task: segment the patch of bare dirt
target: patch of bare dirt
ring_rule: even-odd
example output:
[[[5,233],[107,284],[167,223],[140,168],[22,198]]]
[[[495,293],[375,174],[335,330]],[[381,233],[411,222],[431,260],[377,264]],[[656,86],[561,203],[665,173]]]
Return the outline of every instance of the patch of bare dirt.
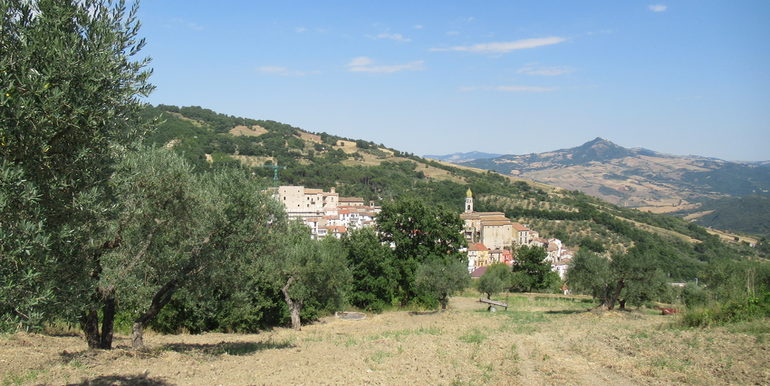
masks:
[[[266,156],[257,156],[235,155],[228,155],[232,158],[238,160],[242,164],[246,166],[250,166],[251,167],[264,165],[268,161],[275,162],[274,158],[269,156],[265,157]]]
[[[258,125],[253,125],[250,127],[243,125],[239,125],[229,130],[229,133],[234,136],[255,136],[253,137],[259,136],[268,132],[268,130]]]
[[[350,154],[356,152],[358,149],[356,142],[352,141],[342,140],[338,140],[336,144],[333,148],[342,150],[346,153]]]
[[[322,140],[320,136],[315,134],[309,133],[304,131],[300,131],[299,133],[299,137],[303,140],[307,142],[320,143],[322,143]]]

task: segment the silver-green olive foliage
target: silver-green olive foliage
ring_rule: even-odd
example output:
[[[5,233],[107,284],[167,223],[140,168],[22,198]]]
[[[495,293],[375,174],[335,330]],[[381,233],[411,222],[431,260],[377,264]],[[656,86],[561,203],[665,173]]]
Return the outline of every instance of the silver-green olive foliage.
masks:
[[[114,291],[117,302],[134,317],[134,346],[142,346],[141,332],[169,301],[176,291],[185,286],[205,287],[230,283],[233,287],[246,280],[239,277],[242,267],[255,264],[277,246],[276,240],[285,230],[285,215],[279,203],[262,191],[261,181],[256,180],[243,170],[226,169],[200,174],[193,173],[191,167],[182,157],[168,149],[150,149],[129,154],[118,166],[112,181],[113,189],[118,200],[119,214],[112,225],[122,244],[103,257],[104,270],[100,287]]]
[[[0,169],[0,191],[2,271],[11,273],[0,284],[0,310],[3,320],[32,327],[52,317],[82,321],[85,314],[96,315],[96,305],[102,300],[96,287],[101,270],[100,258],[105,246],[114,245],[102,239],[104,220],[111,215],[112,199],[106,184],[116,157],[134,145],[144,132],[138,113],[142,105],[140,98],[153,90],[148,81],[147,59],[134,59],[145,43],[138,37],[137,7],[127,10],[125,3],[99,0],[1,0],[0,5]]]

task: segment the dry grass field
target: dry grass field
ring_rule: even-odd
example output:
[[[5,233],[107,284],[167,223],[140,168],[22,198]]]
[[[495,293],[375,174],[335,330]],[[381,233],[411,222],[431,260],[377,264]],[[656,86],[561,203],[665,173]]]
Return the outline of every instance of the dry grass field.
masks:
[[[447,312],[388,312],[358,321],[348,321],[329,317],[298,332],[281,328],[259,334],[148,335],[148,350],[139,352],[129,350],[126,336],[119,336],[114,351],[87,351],[81,337],[20,334],[0,337],[0,372],[4,384],[131,384],[154,385],[181,384],[209,385],[226,384],[528,384],[768,384],[770,380],[770,345],[767,340],[770,329],[766,320],[727,328],[695,329],[670,328],[675,316],[662,316],[650,310],[596,313],[585,311],[592,304],[585,298],[542,295],[511,295],[507,299],[511,306],[507,311],[489,312],[469,292],[466,297],[454,297]]]

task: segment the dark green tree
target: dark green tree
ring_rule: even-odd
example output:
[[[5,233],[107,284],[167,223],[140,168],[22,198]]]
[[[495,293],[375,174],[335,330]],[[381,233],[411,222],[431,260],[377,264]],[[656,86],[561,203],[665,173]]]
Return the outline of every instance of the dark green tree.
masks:
[[[395,295],[395,290],[397,283],[397,272],[394,266],[392,249],[381,243],[373,229],[369,228],[363,228],[351,232],[342,239],[352,276],[352,287],[348,297],[350,301],[354,306],[373,311],[380,311],[392,302]]]
[[[430,206],[421,201],[411,198],[403,198],[395,201],[384,203],[381,213],[377,217],[377,228],[382,242],[394,245],[395,266],[398,270],[398,286],[402,304],[406,304],[416,295],[415,280],[415,273],[418,266],[432,258],[447,256],[459,256],[456,252],[467,244],[462,235],[462,222],[457,213],[440,207]]]
[[[549,263],[545,261],[547,254],[544,248],[535,246],[522,246],[516,251],[516,255],[512,270],[516,278],[517,286],[527,292],[535,290],[544,290],[551,289],[558,286],[558,274],[551,271],[551,267]]]
[[[26,241],[30,254],[37,257],[19,262],[15,269],[26,274],[25,284],[11,283],[3,287],[15,292],[20,284],[30,289],[15,300],[21,305],[32,303],[50,306],[36,322],[54,316],[80,321],[90,347],[109,348],[111,331],[99,332],[99,314],[114,307],[114,298],[97,286],[102,271],[101,256],[119,243],[117,238],[96,238],[103,233],[104,217],[109,217],[112,201],[106,184],[116,157],[137,142],[145,129],[138,116],[142,105],[138,97],[148,95],[153,87],[147,82],[150,72],[144,69],[149,60],[133,60],[145,43],[137,37],[139,24],[136,18],[137,7],[127,10],[124,3],[101,0],[8,0],[0,2],[0,166],[15,173],[34,192],[37,209],[30,213],[29,206],[18,208],[27,212],[18,215],[38,227],[36,233],[48,241]],[[15,312],[28,322],[36,319],[20,309]]]

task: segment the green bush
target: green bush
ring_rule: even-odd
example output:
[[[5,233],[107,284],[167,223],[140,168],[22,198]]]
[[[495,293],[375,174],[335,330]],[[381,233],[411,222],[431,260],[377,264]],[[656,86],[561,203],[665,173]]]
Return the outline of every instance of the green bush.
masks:
[[[695,307],[684,312],[680,321],[681,325],[688,327],[706,327],[722,325],[739,322],[748,321],[765,317],[770,317],[770,291],[766,291],[759,296],[749,296],[740,300],[731,301],[727,303],[712,303],[706,306]]]

